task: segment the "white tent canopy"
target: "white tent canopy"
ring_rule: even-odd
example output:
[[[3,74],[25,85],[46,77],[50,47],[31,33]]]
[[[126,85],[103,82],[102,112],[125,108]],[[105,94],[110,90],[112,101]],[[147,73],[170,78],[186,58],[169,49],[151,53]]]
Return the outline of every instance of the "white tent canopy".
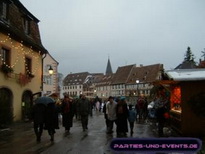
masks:
[[[165,72],[171,80],[178,81],[192,81],[201,80],[205,80],[205,69],[201,69],[201,68],[199,69],[183,69],[169,70]]]

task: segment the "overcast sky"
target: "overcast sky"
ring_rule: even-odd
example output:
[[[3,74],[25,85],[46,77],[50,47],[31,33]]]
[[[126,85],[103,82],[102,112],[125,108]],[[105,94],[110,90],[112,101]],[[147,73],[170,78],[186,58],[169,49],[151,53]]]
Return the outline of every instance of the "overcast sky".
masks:
[[[182,62],[188,46],[190,46],[197,62],[200,59],[205,47],[205,0],[20,0],[25,7],[36,17],[40,20],[39,25],[42,43],[49,52],[59,63],[59,72],[65,75],[71,72],[76,73],[87,71],[91,73],[105,73],[108,57],[109,55],[113,72],[115,72],[119,66],[134,64],[139,65],[149,65],[159,63],[163,64],[166,70],[172,69]]]

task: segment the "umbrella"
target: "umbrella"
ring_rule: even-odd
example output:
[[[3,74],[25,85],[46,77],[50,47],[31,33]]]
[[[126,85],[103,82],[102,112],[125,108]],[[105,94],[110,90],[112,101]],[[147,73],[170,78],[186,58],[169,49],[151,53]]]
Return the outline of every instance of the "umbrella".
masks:
[[[50,103],[55,103],[55,100],[50,97],[44,96],[40,97],[38,97],[34,102],[37,104],[45,104],[46,105]]]

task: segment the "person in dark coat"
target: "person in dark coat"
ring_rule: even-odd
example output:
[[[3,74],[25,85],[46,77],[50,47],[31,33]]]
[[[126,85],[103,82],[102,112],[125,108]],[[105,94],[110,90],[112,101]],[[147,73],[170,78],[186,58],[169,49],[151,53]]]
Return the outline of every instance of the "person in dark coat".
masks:
[[[103,107],[103,111],[106,125],[107,131],[108,131],[109,122],[107,114],[107,113],[106,109],[107,111],[106,107],[107,103],[106,101]]]
[[[70,96],[65,96],[63,101],[62,104],[62,113],[63,127],[65,127],[65,131],[69,133],[70,129],[73,125],[74,109],[75,111],[74,107],[75,107],[72,101],[73,100],[68,97]]]
[[[169,98],[163,95],[161,95],[156,101],[155,105],[156,111],[156,116],[158,124],[158,135],[159,137],[163,137],[164,135],[163,129],[166,122],[166,120],[165,116],[164,116],[168,109],[168,102]]]
[[[166,119],[165,119],[164,115],[166,111],[165,107],[164,106],[159,108],[156,110],[156,116],[158,124],[158,135],[159,137],[163,137],[164,135],[163,130]]]
[[[118,103],[116,108],[117,120],[117,135],[120,136],[126,136],[126,134],[128,131],[128,125],[127,121],[128,115],[128,109],[126,101],[124,97],[122,97]]]
[[[42,104],[35,104],[33,107],[32,112],[33,126],[36,137],[37,142],[40,142],[41,140],[41,136],[42,134],[45,121],[45,115],[46,109],[46,105]]]
[[[45,128],[48,132],[48,134],[49,134],[51,138],[51,139],[49,140],[54,141],[54,139],[55,129],[59,129],[58,116],[58,111],[55,105],[55,103],[49,103],[46,108],[45,121]]]
[[[80,100],[79,98],[78,110],[81,117],[81,120],[83,131],[86,131],[88,128],[88,117],[91,111],[91,104],[84,94],[83,94],[81,98]]]
[[[135,107],[138,115],[138,122],[140,123],[143,118],[145,109],[145,104],[146,106],[144,97],[140,96],[137,101],[137,103]]]

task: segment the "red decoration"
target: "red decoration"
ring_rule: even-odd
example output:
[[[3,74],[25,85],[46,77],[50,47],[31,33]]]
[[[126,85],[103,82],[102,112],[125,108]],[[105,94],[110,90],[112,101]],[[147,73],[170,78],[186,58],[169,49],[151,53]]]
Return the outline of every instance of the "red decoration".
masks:
[[[31,78],[24,74],[20,73],[19,76],[19,81],[20,85],[24,86],[30,82],[31,82]]]

